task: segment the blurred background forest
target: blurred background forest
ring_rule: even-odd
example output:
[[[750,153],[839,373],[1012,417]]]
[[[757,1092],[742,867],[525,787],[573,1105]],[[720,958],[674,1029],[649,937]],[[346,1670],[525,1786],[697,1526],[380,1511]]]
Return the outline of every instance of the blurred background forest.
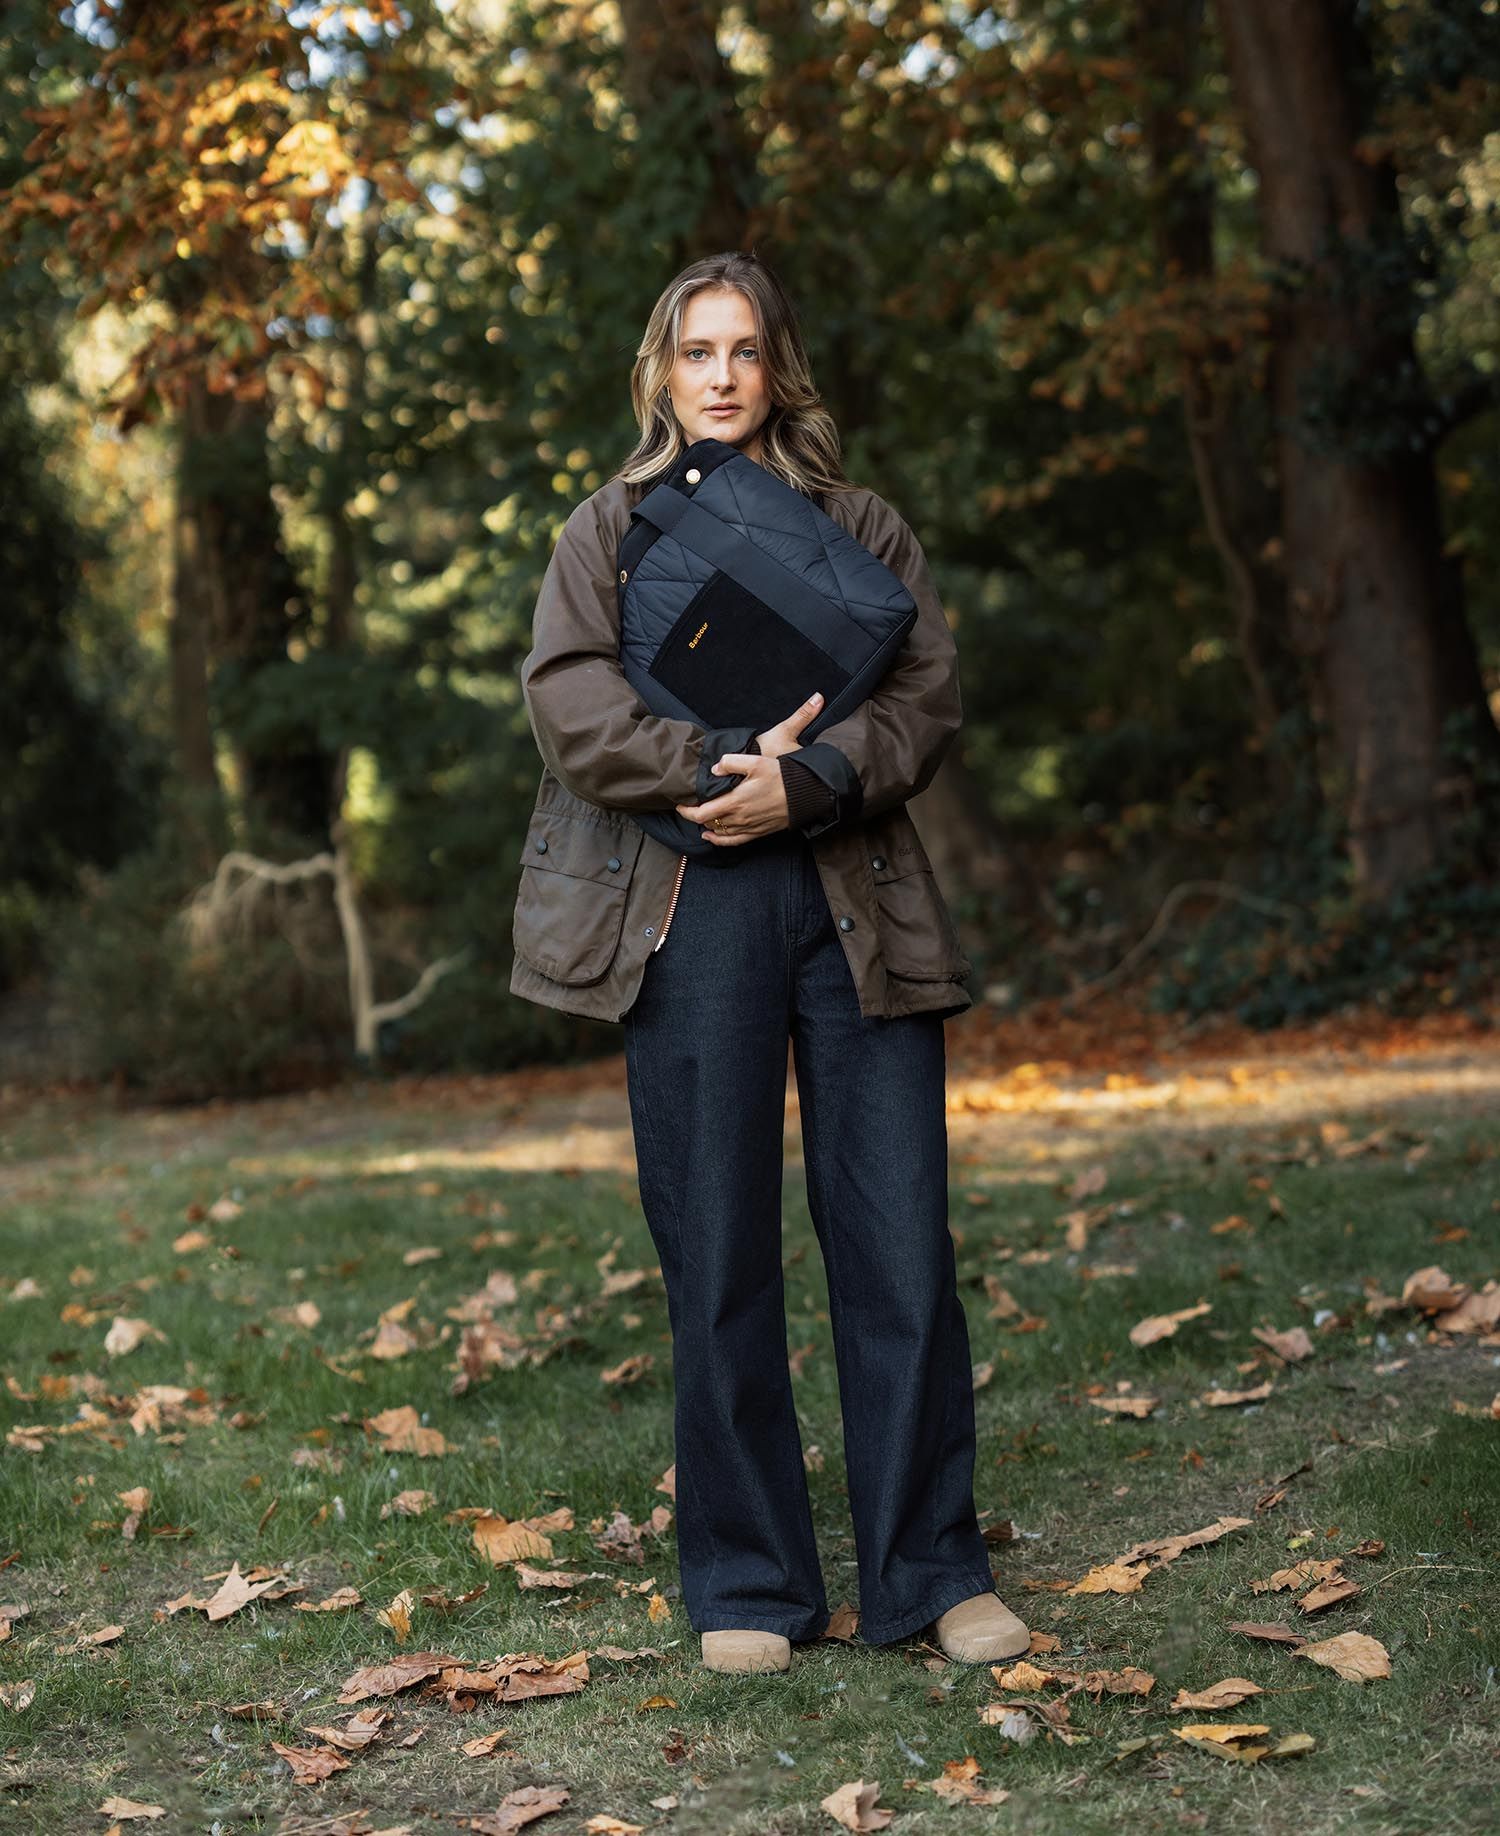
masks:
[[[0,454],[4,491],[0,715],[0,1082],[34,1061],[172,1100],[296,1087],[356,1062],[345,926],[357,911],[369,958],[364,1061],[401,1069],[497,1069],[618,1048],[618,1031],[509,996],[511,903],[540,766],[516,680],[555,532],[634,444],[627,379],[651,303],[681,264],[715,250],[754,247],[790,288],[851,477],[889,499],[922,539],[958,638],[966,729],[937,781],[912,807],[976,965],[975,991],[1000,1010],[1106,985],[1185,1016],[1229,1013],[1258,1028],[1373,1001],[1398,1012],[1492,1008],[1500,932],[1500,4],[1495,0],[1003,0],[1002,5],[431,0],[361,6],[17,0],[0,20]],[[293,871],[195,927],[180,917],[233,854]]]

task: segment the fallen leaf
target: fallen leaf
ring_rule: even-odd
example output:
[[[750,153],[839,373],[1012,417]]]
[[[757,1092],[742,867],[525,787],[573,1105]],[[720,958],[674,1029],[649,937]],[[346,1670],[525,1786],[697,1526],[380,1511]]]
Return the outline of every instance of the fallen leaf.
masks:
[[[510,1520],[501,1515],[487,1513],[473,1520],[473,1542],[477,1550],[497,1566],[522,1558],[548,1559],[553,1555],[553,1546],[548,1538],[539,1534],[523,1522]]]
[[[294,1747],[272,1740],[271,1747],[286,1760],[293,1774],[293,1783],[300,1785],[315,1785],[337,1772],[348,1769],[350,1762],[333,1749],[325,1747],[306,1748]]]
[[[296,1603],[295,1610],[310,1612],[334,1612],[348,1610],[363,1604],[363,1597],[354,1586],[343,1586],[319,1602],[301,1601]]]
[[[112,1818],[118,1821],[152,1820],[167,1815],[164,1807],[135,1801],[122,1797],[110,1796],[98,1808],[98,1814]]]
[[[498,1809],[470,1820],[467,1827],[479,1836],[512,1836],[514,1832],[541,1817],[562,1809],[569,1801],[570,1793],[567,1787],[556,1785],[518,1787],[505,1795]]]
[[[1174,1335],[1181,1323],[1208,1313],[1212,1310],[1211,1303],[1201,1301],[1193,1306],[1173,1312],[1144,1319],[1131,1328],[1128,1335],[1132,1344],[1142,1347]]]
[[[1287,1362],[1296,1362],[1311,1355],[1313,1347],[1305,1328],[1299,1326],[1283,1331],[1277,1331],[1265,1328],[1254,1328],[1251,1334]]]
[[[461,1750],[467,1757],[480,1757],[492,1754],[508,1735],[508,1728],[501,1728],[463,1743]]]
[[[1280,1623],[1228,1622],[1226,1629],[1257,1640],[1290,1645],[1299,1645],[1306,1642],[1306,1635]]]
[[[1248,1679],[1230,1676],[1197,1692],[1180,1689],[1168,1705],[1169,1711],[1194,1710],[1210,1710],[1232,1708],[1250,1697],[1263,1693],[1261,1686]]]
[[[1401,1300],[1403,1304],[1425,1311],[1444,1311],[1460,1307],[1471,1294],[1467,1284],[1452,1282],[1441,1267],[1434,1265],[1418,1270],[1409,1276],[1403,1286]]]
[[[1305,1613],[1317,1612],[1358,1595],[1362,1590],[1359,1584],[1341,1575],[1321,1582],[1297,1601],[1298,1608]]]
[[[380,1436],[382,1451],[395,1453],[408,1452],[423,1458],[451,1453],[453,1449],[438,1430],[421,1426],[418,1413],[410,1404],[384,1410],[364,1422],[366,1430]]]
[[[1273,1381],[1268,1379],[1258,1385],[1244,1390],[1233,1391],[1216,1388],[1204,1394],[1201,1399],[1206,1406],[1222,1407],[1266,1400],[1273,1392]]]
[[[1119,1396],[1088,1399],[1092,1405],[1113,1413],[1143,1418],[1151,1414],[1159,1405],[1158,1397],[1123,1395]]]
[[[27,1678],[13,1683],[0,1683],[0,1705],[14,1712],[20,1712],[28,1709],[35,1697],[36,1684],[34,1679]]]
[[[877,1780],[867,1784],[862,1778],[844,1784],[818,1801],[820,1807],[844,1827],[854,1832],[871,1832],[886,1828],[895,1816],[891,1808],[876,1808],[880,1788]]]
[[[146,1320],[115,1315],[104,1341],[104,1349],[112,1357],[123,1356],[133,1350],[148,1336],[164,1342],[166,1335]]]
[[[435,1496],[429,1491],[417,1489],[407,1489],[381,1504],[379,1515],[382,1520],[393,1515],[418,1516],[423,1514],[436,1504]]]
[[[393,1631],[399,1644],[404,1644],[409,1636],[411,1628],[411,1613],[416,1603],[410,1589],[403,1589],[391,1602],[389,1607],[377,1611],[376,1619]]]
[[[1392,1673],[1388,1650],[1379,1640],[1360,1632],[1347,1632],[1328,1639],[1305,1644],[1290,1655],[1296,1658],[1306,1658],[1331,1669],[1347,1680],[1358,1683],[1390,1677]]]
[[[391,1696],[436,1674],[448,1666],[460,1666],[463,1660],[448,1654],[426,1651],[395,1656],[383,1663],[358,1669],[346,1680],[338,1700],[342,1704],[351,1704],[372,1697]]]
[[[1130,1566],[1119,1562],[1094,1567],[1079,1581],[1064,1591],[1072,1595],[1083,1595],[1097,1593],[1131,1593],[1139,1591],[1149,1570],[1143,1565]]]
[[[389,1711],[371,1708],[359,1711],[341,1726],[320,1727],[308,1727],[305,1732],[345,1751],[362,1751],[374,1741],[389,1718]]]

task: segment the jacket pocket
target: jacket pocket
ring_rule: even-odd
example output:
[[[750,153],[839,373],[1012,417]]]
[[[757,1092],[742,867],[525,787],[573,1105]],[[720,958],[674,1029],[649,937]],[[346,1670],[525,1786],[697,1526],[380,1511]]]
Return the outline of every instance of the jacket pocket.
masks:
[[[962,948],[959,936],[929,859],[909,816],[870,838],[870,865],[875,887],[877,918],[882,956],[888,973],[912,980],[955,980],[968,976],[972,967]]]
[[[613,964],[622,935],[628,891],[643,841],[643,831],[633,822],[616,823],[584,819],[557,810],[534,811],[523,850],[514,912],[512,941],[516,954],[548,978],[567,985],[582,985],[602,979]]]

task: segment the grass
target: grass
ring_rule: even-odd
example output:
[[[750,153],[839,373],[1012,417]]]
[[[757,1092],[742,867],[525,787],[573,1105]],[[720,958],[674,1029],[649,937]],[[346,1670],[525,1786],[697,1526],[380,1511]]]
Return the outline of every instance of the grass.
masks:
[[[17,1832],[104,1829],[97,1807],[112,1793],[167,1807],[151,1830],[327,1829],[359,1809],[377,1826],[462,1827],[520,1784],[566,1783],[570,1803],[537,1827],[582,1832],[600,1812],[643,1827],[765,1836],[836,1827],[818,1801],[845,1780],[876,1780],[902,1831],[1258,1830],[1487,1831],[1500,1746],[1497,1664],[1500,1424],[1482,1414],[1500,1387],[1496,1348],[1432,1333],[1412,1310],[1366,1315],[1366,1282],[1395,1295],[1412,1270],[1433,1262],[1477,1287],[1496,1272],[1498,1126],[1415,1107],[1384,1151],[1342,1159],[1263,1124],[1180,1141],[1145,1126],[1102,1147],[1104,1194],[1072,1200],[1055,1168],[997,1150],[953,1165],[953,1220],[974,1360],[994,1370],[977,1392],[976,1498],[986,1524],[1015,1524],[992,1561],[1001,1596],[1060,1645],[1043,1664],[1155,1673],[1149,1696],[1072,1697],[1073,1744],[1044,1735],[1017,1746],[975,1712],[1002,1695],[988,1667],[947,1664],[915,1640],[881,1651],[834,1639],[796,1648],[789,1674],[731,1678],[704,1671],[678,1595],[671,1526],[636,1565],[601,1554],[593,1538],[621,1510],[638,1526],[669,1499],[656,1485],[672,1459],[670,1337],[659,1279],[601,1298],[604,1270],[653,1269],[654,1256],[629,1173],[446,1170],[431,1152],[406,1173],[369,1128],[360,1147],[388,1154],[376,1172],[330,1147],[293,1171],[258,1153],[249,1109],[231,1143],[163,1155],[145,1116],[110,1123],[105,1158],[49,1163],[34,1118],[3,1141],[10,1195],[0,1213],[0,1409],[6,1427],[77,1420],[81,1395],[17,1396],[86,1375],[117,1398],[154,1383],[202,1386],[215,1417],[169,1440],[111,1413],[104,1431],[48,1437],[43,1452],[0,1451],[0,1599],[31,1606],[0,1648],[0,1684],[36,1680],[30,1708],[0,1712],[0,1823]],[[296,1787],[269,1742],[311,1746],[305,1727],[337,1720],[344,1677],[401,1649],[374,1614],[404,1588],[458,1594],[487,1581],[485,1594],[447,1614],[419,1605],[406,1649],[445,1649],[476,1663],[510,1653],[656,1647],[660,1658],[592,1658],[582,1693],[454,1714],[405,1695],[389,1700],[394,1736],[318,1788]],[[789,1168],[784,1200],[790,1344],[813,1346],[795,1380],[805,1446],[824,1450],[810,1483],[831,1604],[857,1604],[825,1286],[797,1170]],[[1297,1559],[1344,1552],[1382,1538],[1384,1555],[1346,1563],[1364,1591],[1301,1625],[1313,1639],[1359,1629],[1387,1646],[1394,1675],[1363,1687],[1226,1629],[1230,1620],[1304,1621],[1289,1594],[1255,1594],[1250,1583]],[[577,1527],[553,1536],[555,1560],[592,1577],[571,1591],[522,1590],[443,1513],[477,1505],[522,1518],[565,1504]],[[450,1395],[457,1326],[444,1315],[499,1267],[517,1276],[522,1303],[506,1317],[545,1354]],[[1070,1595],[1061,1589],[1141,1539],[1197,1529],[1224,1514],[1253,1522],[1152,1572],[1136,1595]],[[222,1621],[160,1607],[233,1562],[290,1565],[309,1592]],[[1316,1738],[1302,1758],[1236,1765],[1175,1740],[1173,1726],[1218,1718]],[[1299,1324],[1316,1348],[1258,1408],[1204,1409],[1202,1391],[1254,1383],[1276,1363],[1250,1333]],[[381,1409],[410,1402],[455,1445],[440,1459],[380,1453],[360,1423]],[[447,1339],[387,1363],[360,1346],[382,1310],[408,1299]],[[969,1754],[1006,1803],[955,1807],[903,1786]],[[1270,1691],[1222,1715],[1169,1713],[1171,1695],[1236,1674]],[[1213,1311],[1143,1350],[1126,1337],[1132,1321],[1205,1299]],[[1088,1400],[1127,1382],[1162,1399],[1151,1419],[1110,1419]],[[111,1359],[102,1342],[113,1315],[148,1318],[166,1337]],[[1106,1207],[1082,1255],[1067,1250],[1059,1220],[1079,1206]],[[120,1491],[146,1485],[151,1508],[134,1542],[122,1539]],[[429,1515],[381,1519],[381,1503],[414,1486],[437,1494]],[[294,1610],[348,1584],[367,1605],[336,1616]],[[638,1352],[655,1360],[636,1382],[604,1384],[599,1372]],[[497,1755],[465,1758],[459,1742],[502,1725],[511,1732]],[[275,1698],[286,1720],[234,1720],[229,1705]],[[110,1622],[126,1628],[110,1648],[58,1650]],[[303,1298],[322,1310],[311,1332],[272,1315]],[[213,1246],[179,1254],[172,1240],[197,1222]],[[224,1223],[201,1215],[228,1193],[243,1209]],[[1014,1294],[1023,1316],[992,1309],[995,1283]],[[41,1285],[41,1298],[6,1298],[23,1277]],[[443,1252],[411,1268],[401,1258],[415,1245]],[[60,1319],[70,1301],[100,1317]]]

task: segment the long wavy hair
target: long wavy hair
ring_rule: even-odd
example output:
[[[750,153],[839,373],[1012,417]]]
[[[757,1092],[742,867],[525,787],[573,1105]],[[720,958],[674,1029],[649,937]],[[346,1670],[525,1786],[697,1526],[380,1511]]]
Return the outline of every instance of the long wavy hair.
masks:
[[[756,321],[758,344],[772,406],[760,430],[762,466],[807,496],[857,489],[843,471],[839,435],[814,383],[795,308],[776,274],[753,252],[728,251],[708,256],[689,264],[671,280],[654,304],[631,375],[632,405],[641,429],[640,441],[614,475],[630,485],[645,487],[668,470],[689,443],[666,394],[688,300],[701,290],[733,288],[747,296]]]

